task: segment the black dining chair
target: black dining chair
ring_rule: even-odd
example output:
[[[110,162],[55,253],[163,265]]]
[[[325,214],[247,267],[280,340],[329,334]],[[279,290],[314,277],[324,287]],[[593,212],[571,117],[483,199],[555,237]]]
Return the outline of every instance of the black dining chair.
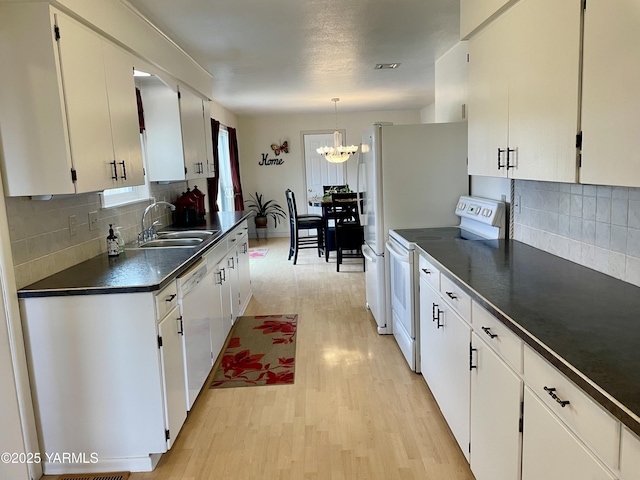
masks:
[[[358,258],[363,260],[363,270],[365,267],[364,256],[362,252],[362,246],[364,242],[364,235],[363,228],[361,224],[358,209],[357,193],[334,193],[332,196],[331,214],[333,219],[335,232],[335,246],[337,254],[337,271],[339,271],[344,258]]]
[[[293,264],[295,265],[297,261],[298,251],[302,249],[317,248],[319,258],[322,254],[324,249],[324,228],[325,222],[322,216],[313,214],[298,214],[295,196],[292,190],[288,189],[285,192],[289,212],[290,226],[290,246],[288,259],[293,258]],[[314,236],[308,234],[308,230],[317,230]],[[307,231],[307,235],[301,236],[299,231]]]

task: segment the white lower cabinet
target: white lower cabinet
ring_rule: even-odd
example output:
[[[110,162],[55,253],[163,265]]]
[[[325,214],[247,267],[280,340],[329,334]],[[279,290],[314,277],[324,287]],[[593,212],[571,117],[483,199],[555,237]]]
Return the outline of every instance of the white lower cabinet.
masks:
[[[469,428],[470,396],[469,373],[470,335],[471,329],[437,293],[430,288],[425,280],[421,278],[420,289],[421,302],[420,306],[421,316],[420,328],[421,350],[421,371],[435,398],[441,411],[466,458],[469,459]]]
[[[248,226],[246,220],[239,228],[234,237],[229,240],[231,247],[228,259],[229,274],[231,279],[232,318],[234,323],[238,317],[242,315],[247,306],[251,296],[250,269],[248,247]]]
[[[162,339],[160,348],[164,394],[168,449],[172,446],[187,416],[187,410],[185,400],[185,371],[183,367],[183,338],[184,332],[182,320],[178,307],[174,307],[158,325],[158,335]]]
[[[518,480],[520,476],[521,431],[520,426],[523,380],[474,332],[472,336],[472,358],[473,366],[471,374],[471,441],[470,464],[476,480]]]
[[[152,471],[163,454],[171,448],[187,416],[190,386],[188,375],[192,370],[187,364],[185,353],[189,348],[205,355],[208,361],[196,363],[201,371],[193,372],[200,380],[192,395],[194,400],[210,371],[210,366],[218,356],[232,327],[231,285],[227,263],[229,244],[226,238],[204,255],[208,271],[198,298],[211,311],[210,322],[202,323],[192,309],[189,324],[179,308],[177,281],[171,281],[158,292],[32,297],[19,299],[31,386],[41,449],[45,452],[70,452],[90,458],[94,451],[99,455],[97,463],[61,463],[44,459],[43,470],[46,475],[93,473],[108,471]],[[229,231],[229,236],[236,236],[238,228]],[[249,271],[239,270],[242,277]],[[241,277],[239,284],[248,281]]]
[[[640,478],[640,438],[630,431],[627,427],[622,428],[621,443],[620,468],[620,480],[635,480]]]
[[[454,436],[468,460],[476,480],[536,480],[556,478],[566,480],[640,480],[640,439],[544,358],[536,352],[516,334],[518,326],[494,315],[472,299],[469,320],[455,312],[466,311],[465,289],[461,289],[442,272],[438,283],[429,257],[420,259],[420,360],[421,372]]]
[[[165,393],[173,399],[172,386],[166,393],[162,365],[155,304],[157,300],[152,292],[22,298],[20,302],[29,370],[40,443],[43,452],[68,452],[85,453],[88,459],[93,451],[99,453],[98,463],[74,464],[44,461],[44,474],[51,475],[66,473],[91,473],[109,471],[148,471],[154,468],[161,454],[169,449],[166,434],[168,428],[165,407]],[[164,360],[179,354],[173,337]],[[171,385],[175,385],[173,365],[169,376]],[[185,410],[183,380],[181,402]],[[165,318],[171,323],[169,314],[175,309],[171,309]],[[171,432],[171,438],[175,438],[176,432]],[[181,357],[178,364],[182,368]]]
[[[526,386],[524,392],[524,422],[522,468],[522,480],[537,480],[549,478],[556,478],[566,480],[613,480],[617,478],[601,464],[586,447],[542,401]]]

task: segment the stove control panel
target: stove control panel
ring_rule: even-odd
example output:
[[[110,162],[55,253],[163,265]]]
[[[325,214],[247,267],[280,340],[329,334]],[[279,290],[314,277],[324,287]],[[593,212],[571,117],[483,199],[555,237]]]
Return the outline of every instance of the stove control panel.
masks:
[[[477,197],[461,196],[457,205],[455,213],[460,217],[472,219],[481,223],[493,226],[503,226],[504,222],[504,216],[505,206],[503,202]]]

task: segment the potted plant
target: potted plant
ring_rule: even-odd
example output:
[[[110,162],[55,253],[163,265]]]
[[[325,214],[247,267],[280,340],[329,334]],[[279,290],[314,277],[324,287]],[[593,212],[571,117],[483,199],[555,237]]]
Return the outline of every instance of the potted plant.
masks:
[[[275,229],[280,221],[280,220],[286,218],[285,212],[281,206],[273,200],[263,201],[263,196],[256,191],[255,196],[249,194],[251,200],[246,201],[248,207],[255,212],[254,221],[257,228],[265,228],[269,217],[273,218]]]

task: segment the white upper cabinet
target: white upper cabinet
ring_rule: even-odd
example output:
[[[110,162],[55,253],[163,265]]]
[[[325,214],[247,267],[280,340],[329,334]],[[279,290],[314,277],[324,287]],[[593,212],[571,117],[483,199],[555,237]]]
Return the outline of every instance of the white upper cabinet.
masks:
[[[184,152],[184,164],[186,171],[186,179],[189,180],[207,177],[208,162],[206,150],[206,146],[204,118],[204,109],[203,100],[186,89],[182,88],[180,92],[179,102]]]
[[[603,0],[588,0],[585,12],[582,108],[582,165],[580,169],[580,183],[601,184],[640,187],[640,136],[637,131],[640,120],[640,98],[636,92],[640,82],[640,64],[636,47],[640,41],[640,20],[638,2],[634,0],[618,0],[614,2]]]
[[[177,91],[167,85],[156,76],[138,78],[136,82],[141,92],[146,131],[149,177],[150,181],[174,181],[213,177],[213,158],[209,106],[208,100],[204,100],[184,88]]]
[[[108,93],[109,107],[113,145],[113,157],[116,163],[113,167],[114,188],[126,186],[142,185],[145,181],[140,139],[140,134],[137,104],[133,74],[133,66],[131,57],[123,51],[108,43],[103,42],[103,52]]]
[[[80,193],[98,191],[119,186],[143,183],[141,148],[139,144],[135,92],[132,79],[132,64],[128,56],[94,32],[44,3],[31,4],[9,4],[0,6],[0,61],[3,66],[0,77],[3,88],[0,94],[0,121],[5,192],[9,196]]]
[[[521,0],[469,40],[469,174],[549,181],[577,182],[576,137],[578,129],[580,63],[580,49],[582,0],[571,0],[560,2],[552,0]]]
[[[214,177],[216,173],[215,169],[213,153],[213,145],[211,121],[210,104],[210,100],[203,100],[203,115],[205,136],[206,162],[207,177]]]

